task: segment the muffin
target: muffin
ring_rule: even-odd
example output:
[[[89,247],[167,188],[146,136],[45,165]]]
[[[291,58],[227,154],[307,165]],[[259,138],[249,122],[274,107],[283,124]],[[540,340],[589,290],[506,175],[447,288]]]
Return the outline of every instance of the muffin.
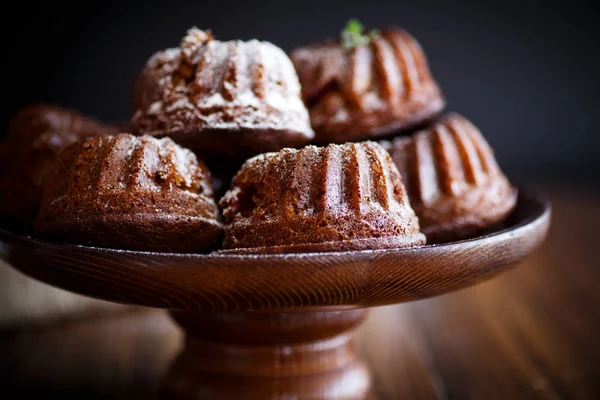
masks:
[[[245,157],[267,151],[275,151],[285,147],[297,147],[308,143],[314,136],[307,111],[301,99],[298,78],[291,62],[286,54],[273,44],[256,40],[223,42],[214,40],[210,32],[192,28],[183,39],[179,47],[158,52],[150,58],[134,85],[133,106],[135,112],[131,121],[135,132],[157,136],[167,135],[179,143],[205,155],[215,152],[230,156]]]
[[[51,105],[37,104],[23,108],[19,111],[10,123],[8,140],[4,144],[4,159],[0,175],[0,212],[4,217],[14,221],[23,228],[29,227],[33,222],[37,213],[41,196],[43,179],[52,166],[59,153],[67,146],[85,137],[112,133],[116,133],[117,128],[103,123],[70,110]]]
[[[406,31],[395,28],[387,28],[380,31],[373,31],[367,37],[362,33],[362,26],[349,25],[338,40],[331,39],[322,43],[296,49],[291,54],[302,88],[303,99],[309,110],[313,129],[318,143],[339,143],[371,139],[393,134],[415,127],[435,118],[442,110],[445,103],[439,87],[431,75],[425,55],[416,40]],[[356,39],[348,41],[348,37]]]
[[[371,142],[320,147],[308,146],[300,150],[284,149],[279,152],[262,154],[247,161],[234,178],[232,187],[220,201],[225,223],[224,252],[235,253],[282,253],[356,250],[408,247],[424,244],[425,238],[419,231],[419,223],[409,203],[401,177],[389,154],[378,144]]]
[[[426,235],[429,243],[464,239],[482,232],[505,219],[513,209],[516,203],[517,191],[510,183],[498,166],[492,150],[478,129],[461,115],[449,114],[432,126],[409,137],[397,138],[390,142],[382,142],[383,147],[389,150],[404,179],[412,207],[418,215],[422,232]]]
[[[210,180],[210,173],[191,151],[181,148],[168,138],[158,139],[148,136],[137,137],[129,134],[120,134],[86,139],[70,146],[63,152],[44,182],[44,191],[39,215],[35,227],[38,234],[58,241],[113,248],[154,251],[187,252],[208,250],[215,247],[220,237],[221,226]]]

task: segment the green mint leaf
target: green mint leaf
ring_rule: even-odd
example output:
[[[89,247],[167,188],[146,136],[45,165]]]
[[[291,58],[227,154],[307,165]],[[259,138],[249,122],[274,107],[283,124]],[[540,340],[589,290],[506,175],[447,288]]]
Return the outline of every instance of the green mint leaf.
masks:
[[[350,19],[346,24],[344,30],[345,31],[351,33],[362,34],[364,28],[361,22],[357,19]]]
[[[359,20],[355,19],[350,19],[346,24],[340,36],[341,38],[342,45],[345,49],[350,50],[360,46],[365,45],[376,39],[379,35],[379,30],[372,30],[366,34],[364,32],[364,26]]]

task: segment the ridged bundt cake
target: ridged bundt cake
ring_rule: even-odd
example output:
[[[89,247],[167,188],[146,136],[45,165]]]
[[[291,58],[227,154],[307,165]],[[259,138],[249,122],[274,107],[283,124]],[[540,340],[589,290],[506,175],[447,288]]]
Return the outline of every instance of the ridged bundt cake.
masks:
[[[42,204],[35,228],[37,233],[61,241],[99,246],[154,251],[175,251],[186,252],[207,250],[215,246],[220,237],[221,227],[210,181],[210,173],[191,151],[181,148],[168,138],[158,139],[148,136],[137,137],[127,134],[86,139],[67,148],[61,155],[54,167],[45,180]]]
[[[32,223],[37,213],[41,196],[43,179],[52,166],[59,153],[67,146],[85,137],[113,133],[117,133],[116,128],[102,123],[73,111],[50,105],[36,104],[24,108],[19,111],[10,123],[8,140],[5,144],[5,163],[0,171],[0,213],[5,216],[16,221],[24,228]]]
[[[313,129],[318,143],[358,141],[384,136],[417,126],[435,117],[444,108],[444,100],[441,91],[431,75],[425,55],[416,40],[405,31],[395,28],[386,28],[350,49],[339,39],[297,49],[290,54],[300,80],[303,98],[309,110]]]
[[[383,147],[389,150],[404,179],[412,206],[419,218],[421,228],[430,243],[461,239],[477,234],[503,220],[511,212],[515,205],[517,192],[499,168],[492,150],[477,128],[462,116],[455,114],[449,114],[441,119],[438,123],[409,137],[397,138],[390,142],[382,142]]]
[[[151,57],[135,84],[133,104],[135,113],[131,121],[135,132],[157,136],[168,135],[176,141],[196,151],[216,151],[233,155],[254,155],[261,152],[305,145],[315,136],[310,126],[308,113],[301,99],[299,82],[291,61],[283,51],[271,43],[254,40],[221,42],[213,39],[211,33],[192,28],[181,42],[180,47],[159,52]]]
[[[226,226],[223,247],[227,252],[250,253],[280,253],[314,251],[340,251],[406,247],[424,244],[425,238],[419,231],[419,223],[408,201],[402,179],[388,153],[376,143],[366,142],[322,147],[308,146],[300,150],[286,149],[276,153],[267,153],[248,160],[233,180],[233,186],[220,201]]]

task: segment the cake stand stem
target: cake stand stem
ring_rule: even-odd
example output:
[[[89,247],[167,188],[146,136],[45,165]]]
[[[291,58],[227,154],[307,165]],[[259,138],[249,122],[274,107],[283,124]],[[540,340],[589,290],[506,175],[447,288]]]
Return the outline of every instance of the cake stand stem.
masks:
[[[297,399],[362,399],[366,397],[370,388],[371,379],[365,365],[357,358],[352,341],[353,331],[365,318],[366,311],[361,309],[340,311],[281,313],[248,313],[232,314],[180,312],[172,312],[172,316],[186,332],[185,348],[175,361],[164,382],[161,397],[167,399],[270,399],[274,398]]]

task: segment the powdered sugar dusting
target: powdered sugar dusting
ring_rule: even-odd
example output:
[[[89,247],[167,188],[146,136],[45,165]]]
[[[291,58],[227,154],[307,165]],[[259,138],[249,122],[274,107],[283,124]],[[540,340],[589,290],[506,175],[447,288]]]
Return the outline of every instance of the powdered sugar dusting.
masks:
[[[181,55],[181,50],[178,48],[169,48],[158,52],[153,55],[147,62],[147,68],[156,68],[167,63],[179,60]]]
[[[213,39],[212,35],[210,31],[202,31],[195,27],[189,29],[186,36],[182,40],[181,45],[180,43],[181,52],[185,61],[191,64],[194,64],[198,62],[198,57],[200,52],[200,48],[208,43]]]
[[[335,142],[358,141],[379,135],[386,135],[400,129],[405,129],[418,124],[438,113],[444,106],[443,96],[437,83],[431,76],[425,55],[414,38],[404,31],[396,28],[381,29],[381,34],[376,40],[351,50],[345,49],[339,41],[333,40],[293,50],[291,57],[300,78],[304,99],[310,106],[311,119],[320,141]]]
[[[136,89],[136,109],[132,122],[138,133],[174,132],[184,126],[190,127],[218,129],[234,129],[245,128],[287,130],[302,133],[309,139],[314,136],[310,124],[308,113],[300,97],[300,85],[292,63],[285,53],[273,44],[256,40],[223,42],[212,39],[212,34],[192,28],[183,40],[179,49],[170,49],[157,53],[149,60]],[[258,84],[261,88],[260,92],[256,90]],[[261,71],[257,75],[252,71]]]
[[[419,224],[413,209],[406,206],[405,193],[398,171],[386,151],[373,141],[323,147],[307,146],[301,149],[284,149],[276,153],[265,153],[247,160],[233,181],[233,185],[220,202],[227,225],[224,248],[264,247],[304,243],[302,244],[391,237],[403,237],[410,242],[423,243],[424,237],[419,234]]]

